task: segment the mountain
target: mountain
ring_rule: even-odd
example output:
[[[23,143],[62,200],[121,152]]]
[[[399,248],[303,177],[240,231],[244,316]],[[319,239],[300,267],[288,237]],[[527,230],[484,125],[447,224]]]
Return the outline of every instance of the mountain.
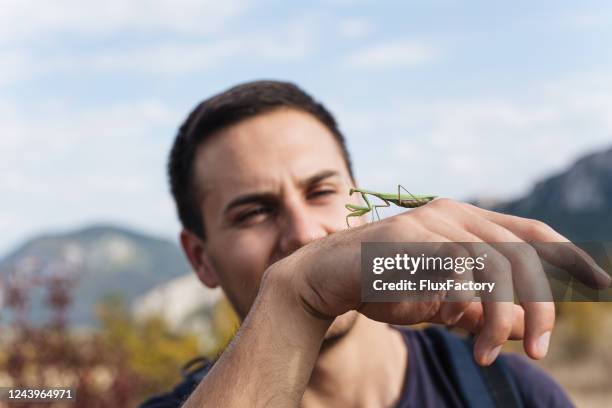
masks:
[[[578,160],[566,170],[539,182],[535,186],[528,194],[521,198],[503,203],[497,203],[487,207],[493,210],[524,217],[538,219],[545,222],[569,238],[574,241],[612,241],[612,148],[584,156]]]
[[[33,283],[36,279],[54,276],[74,277],[75,286],[73,294],[73,301],[68,317],[69,323],[79,325],[91,325],[95,323],[95,305],[108,295],[119,295],[127,302],[172,279],[189,273],[190,268],[178,246],[172,242],[147,235],[121,227],[105,225],[96,225],[74,231],[40,236],[28,241],[0,261],[0,275],[6,279],[10,275]],[[47,307],[43,301],[46,295],[42,289],[38,288],[33,291],[31,314],[34,321],[40,321],[47,316]]]
[[[198,279],[193,271],[189,273],[173,279],[156,287],[144,294],[134,299],[132,306],[132,313],[139,320],[143,320],[150,316],[162,316],[173,330],[179,331],[185,329],[205,333],[201,326],[207,324],[215,304],[219,299],[222,293],[220,288],[208,289]]]

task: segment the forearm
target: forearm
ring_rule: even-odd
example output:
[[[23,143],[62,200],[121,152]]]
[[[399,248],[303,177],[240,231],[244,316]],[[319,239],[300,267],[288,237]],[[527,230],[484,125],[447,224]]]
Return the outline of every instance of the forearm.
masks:
[[[284,277],[288,271],[268,270],[264,278],[258,295],[248,315],[231,344],[223,353],[212,369],[192,394],[184,406],[185,408],[216,407],[275,407],[298,406],[306,387],[319,352],[323,337],[332,321],[318,319],[306,312],[291,289],[289,280]]]

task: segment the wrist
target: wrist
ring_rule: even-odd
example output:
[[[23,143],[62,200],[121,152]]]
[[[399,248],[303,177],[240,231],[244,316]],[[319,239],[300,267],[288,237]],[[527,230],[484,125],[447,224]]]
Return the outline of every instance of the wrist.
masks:
[[[297,268],[291,267],[289,262],[280,261],[270,267],[266,271],[262,280],[261,295],[265,298],[269,298],[272,303],[274,308],[300,326],[306,326],[311,333],[318,333],[323,337],[327,329],[332,323],[334,316],[328,316],[316,310],[308,300],[310,288],[303,284],[303,277],[297,274],[303,273]]]

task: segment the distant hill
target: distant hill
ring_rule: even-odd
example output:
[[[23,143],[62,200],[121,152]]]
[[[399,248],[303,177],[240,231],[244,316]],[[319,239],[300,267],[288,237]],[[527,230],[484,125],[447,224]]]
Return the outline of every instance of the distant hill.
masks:
[[[574,241],[612,241],[612,147],[607,150],[586,155],[578,160],[566,170],[537,183],[530,193],[523,197],[504,203],[495,203],[487,207],[493,210],[519,216],[537,219],[545,222],[569,238]]]
[[[153,237],[135,231],[115,226],[97,225],[78,230],[57,234],[43,235],[28,241],[0,261],[0,274],[4,275],[20,273],[32,273],[33,269],[39,275],[63,273],[70,273],[78,277],[69,319],[70,324],[90,325],[95,322],[94,305],[107,295],[121,295],[128,303],[135,298],[172,279],[189,273],[190,268],[178,246],[170,241]],[[31,313],[36,322],[45,317],[46,309],[42,303],[43,293],[36,293]]]
[[[183,329],[199,330],[200,333],[206,332],[200,326],[208,325],[208,321],[213,312],[214,306],[222,294],[221,288],[208,289],[198,279],[195,273],[191,272],[173,279],[156,287],[144,294],[134,299],[132,303],[132,313],[139,320],[152,316],[163,316],[172,329],[179,331]]]

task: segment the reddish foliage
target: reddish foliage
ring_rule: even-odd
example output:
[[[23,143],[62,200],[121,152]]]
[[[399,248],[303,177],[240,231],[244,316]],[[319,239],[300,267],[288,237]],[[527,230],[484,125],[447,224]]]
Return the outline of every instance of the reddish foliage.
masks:
[[[74,273],[61,274],[62,270],[56,266],[52,275],[44,277],[39,275],[23,274],[17,269],[10,274],[3,274],[4,278],[0,285],[2,292],[0,299],[4,299],[4,310],[10,310],[12,317],[12,322],[3,322],[5,335],[0,340],[0,373],[9,376],[13,387],[32,388],[59,387],[72,388],[77,400],[68,404],[60,402],[41,405],[48,407],[100,408],[107,407],[120,408],[133,406],[137,403],[139,378],[130,368],[122,356],[122,351],[110,346],[95,332],[82,335],[76,335],[67,329],[67,313],[72,302],[71,294],[77,280]],[[51,312],[50,322],[37,326],[30,322],[28,316],[29,294],[34,287],[43,287],[47,293],[46,302]],[[41,403],[21,403],[13,405],[20,408],[40,407]]]

